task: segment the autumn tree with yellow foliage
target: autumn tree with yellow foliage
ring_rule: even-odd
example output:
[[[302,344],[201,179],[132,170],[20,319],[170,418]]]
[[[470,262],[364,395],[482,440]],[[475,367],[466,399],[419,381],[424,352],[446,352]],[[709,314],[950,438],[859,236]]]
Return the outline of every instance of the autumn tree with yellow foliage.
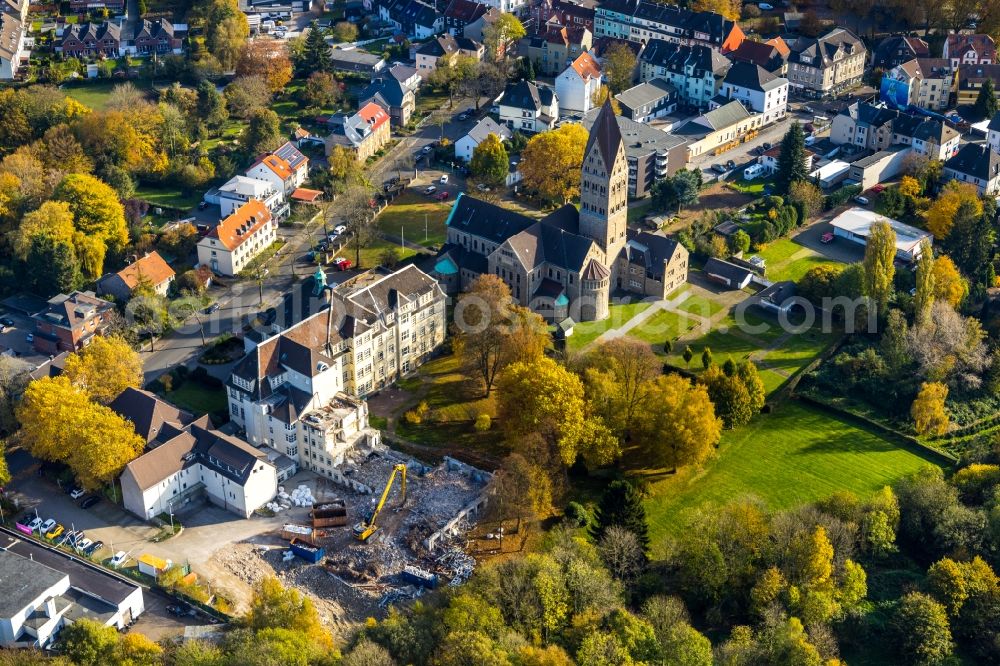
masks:
[[[649,462],[674,471],[680,466],[701,464],[712,455],[720,439],[723,425],[722,420],[716,416],[714,406],[709,397],[707,388],[704,384],[694,383],[678,374],[660,375],[652,384],[645,402],[645,409],[640,413],[634,439],[642,448]]]
[[[537,134],[530,139],[522,152],[522,158],[519,168],[523,176],[523,185],[526,189],[535,191],[544,199],[554,205],[568,202],[579,195],[582,163],[589,135],[582,125],[574,123],[568,123],[555,130]]]
[[[145,442],[134,430],[131,424],[109,408],[92,401],[84,390],[74,385],[68,376],[62,375],[54,378],[45,377],[29,384],[15,414],[21,425],[20,439],[32,455],[43,460],[65,463],[71,468],[80,484],[88,490],[95,490],[118,476],[126,464],[136,458],[143,450]]]
[[[966,202],[973,206],[972,216],[979,217],[983,212],[982,203],[979,198],[977,188],[969,183],[951,180],[944,187],[925,214],[927,227],[937,240],[941,240],[947,237],[954,223],[954,219],[961,205]]]
[[[610,89],[606,84],[602,84],[593,94],[591,98],[592,108],[598,108],[602,106],[606,100],[610,100],[612,111],[617,115],[621,115],[621,107],[619,102],[612,94]]]
[[[717,13],[722,15],[726,18],[735,21],[740,19],[743,2],[740,0],[695,0],[691,7],[692,11],[704,11]]]
[[[946,255],[941,255],[934,260],[933,269],[933,293],[935,298],[947,302],[953,307],[957,309],[968,293],[969,289],[968,283],[958,270],[951,258]]]
[[[143,365],[138,353],[123,338],[116,336],[97,336],[84,350],[70,355],[66,360],[64,373],[76,387],[82,389],[94,400],[103,404],[108,404],[125,389],[130,387],[139,388],[143,383]]]
[[[911,416],[914,421],[915,430],[921,435],[939,435],[947,432],[950,422],[945,406],[949,388],[945,384],[938,382],[924,382],[911,407]]]

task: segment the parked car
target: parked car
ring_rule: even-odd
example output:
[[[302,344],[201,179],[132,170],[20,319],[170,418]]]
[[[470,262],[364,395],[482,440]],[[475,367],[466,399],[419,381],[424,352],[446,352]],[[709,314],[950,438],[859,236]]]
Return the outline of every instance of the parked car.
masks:
[[[65,529],[61,524],[55,523],[57,524],[44,534],[49,539],[55,539],[64,533]]]
[[[95,495],[91,495],[84,498],[79,504],[80,508],[87,509],[98,503],[100,500],[99,496]]]
[[[440,177],[439,182],[442,184],[446,184],[449,182],[449,178],[448,174],[445,174]]]
[[[483,183],[479,183],[478,185],[477,183],[476,189],[481,192],[490,192],[491,190],[487,185]]]
[[[764,2],[762,2],[758,4],[758,6],[761,11],[772,11],[774,8],[771,4]]]
[[[5,316],[5,317],[0,318],[0,324],[3,324],[5,326],[14,326],[15,324],[14,320],[10,317],[9,316]]]
[[[764,142],[762,145],[764,151],[770,150],[772,148],[772,144],[769,142]]]
[[[871,192],[878,194],[884,191],[886,186],[881,184],[877,184],[871,188]]]
[[[424,195],[430,195],[437,191],[437,187],[433,185],[430,185],[423,190]]]
[[[33,532],[39,532],[43,522],[39,517],[34,517],[27,525],[31,530]]]
[[[96,541],[89,546],[82,550],[86,555],[90,556],[99,550],[104,547],[103,541]]]
[[[859,204],[865,206],[869,204],[870,202],[868,198],[863,196],[854,196],[854,201]]]
[[[203,210],[207,209],[210,204],[206,201],[202,201],[197,205],[198,210]]]
[[[218,303],[214,303],[207,308],[206,307],[205,314],[213,314],[221,309],[221,305]]]
[[[826,232],[820,237],[820,241],[825,244],[829,243],[833,241],[835,236],[833,232]]]
[[[425,154],[429,153],[433,150],[433,146],[429,145],[425,145],[421,150],[421,153]]]
[[[40,534],[46,534],[51,530],[57,525],[57,521],[53,519],[48,519],[41,524],[38,529]]]
[[[116,568],[121,566],[129,560],[129,555],[124,551],[118,551],[110,560],[110,565]]]
[[[346,232],[347,229],[345,225],[338,225],[334,227],[333,232],[339,236],[340,235]]]
[[[84,537],[80,537],[82,538],[77,539],[73,547],[79,552],[85,552],[93,543],[91,539]]]
[[[80,498],[86,493],[83,489],[79,487],[74,487],[69,493],[71,498],[75,500]]]
[[[341,271],[345,271],[350,269],[353,265],[351,261],[344,257],[337,257],[331,262],[332,266]]]
[[[189,614],[187,609],[180,605],[176,604],[172,604],[165,607],[167,612],[173,615],[178,617],[185,616]]]
[[[726,173],[727,170],[725,165],[721,164],[716,164],[712,166],[712,168],[715,172],[722,174]]]
[[[459,113],[456,118],[459,121],[464,121],[468,119],[469,118],[469,114],[467,112],[463,111],[463,112]]]
[[[439,201],[444,201],[448,199],[450,195],[451,194],[447,191],[442,191],[433,198],[437,199]]]
[[[726,168],[729,170],[735,169],[736,165],[735,161],[730,159],[726,163]]]

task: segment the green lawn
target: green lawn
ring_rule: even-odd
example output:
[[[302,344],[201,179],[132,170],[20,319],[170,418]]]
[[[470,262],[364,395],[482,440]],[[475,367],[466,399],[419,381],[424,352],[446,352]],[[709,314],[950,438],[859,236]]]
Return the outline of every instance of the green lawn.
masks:
[[[702,324],[700,320],[680,312],[661,310],[630,330],[627,336],[646,342],[654,347],[661,347],[666,339],[674,340],[681,335]]]
[[[742,173],[740,178],[729,182],[733,189],[742,193],[762,196],[764,189],[767,185],[773,185],[773,179],[769,177],[763,178],[758,178],[750,181],[742,180]]]
[[[197,415],[227,410],[227,400],[224,388],[210,388],[196,381],[186,381],[177,389],[166,393],[164,397],[170,402]]]
[[[216,147],[221,143],[230,143],[239,138],[240,135],[248,125],[242,121],[231,119],[226,121],[222,129],[220,136],[209,139],[203,142],[202,146],[208,151]]]
[[[398,238],[402,232],[406,240],[427,246],[443,244],[446,240],[446,230],[445,223],[452,206],[452,202],[439,202],[430,197],[407,192],[394,200],[378,217],[378,226],[381,233]]]
[[[567,348],[576,352],[589,344],[606,331],[620,327],[637,315],[649,307],[652,303],[644,302],[623,303],[610,305],[609,317],[605,320],[578,323],[573,328],[573,333],[567,341]]]
[[[693,293],[676,308],[681,311],[698,315],[702,317],[709,318],[722,310],[724,306],[715,301]]]
[[[814,266],[823,265],[831,265],[835,263],[810,249],[795,243],[787,238],[783,238],[767,245],[765,249],[757,254],[767,261],[766,274],[768,279],[775,281],[785,280],[798,281]]]
[[[202,198],[202,192],[182,189],[178,186],[166,187],[144,185],[137,188],[135,195],[137,199],[144,200],[153,207],[158,206],[186,210],[193,208]]]
[[[391,243],[382,239],[377,239],[369,245],[361,250],[361,266],[367,269],[380,265],[380,255],[386,249],[391,247],[396,249],[400,260],[404,260],[417,254],[415,250],[408,248],[402,248],[396,243]],[[353,247],[344,247],[339,255],[348,258],[351,262],[355,262],[355,253]]]
[[[96,111],[103,110],[106,106],[113,88],[123,83],[120,81],[96,80],[67,84],[61,87],[62,92],[69,97]],[[142,90],[142,85],[136,84]]]
[[[782,405],[773,413],[759,416],[748,426],[724,433],[717,457],[698,472],[683,470],[676,476],[660,476],[650,485],[652,496],[646,503],[654,556],[662,556],[663,538],[676,532],[683,525],[683,512],[706,503],[721,504],[749,493],[761,497],[770,509],[783,509],[825,497],[839,490],[848,490],[864,496],[931,462],[917,454],[901,448],[873,433],[814,408],[793,402]]]

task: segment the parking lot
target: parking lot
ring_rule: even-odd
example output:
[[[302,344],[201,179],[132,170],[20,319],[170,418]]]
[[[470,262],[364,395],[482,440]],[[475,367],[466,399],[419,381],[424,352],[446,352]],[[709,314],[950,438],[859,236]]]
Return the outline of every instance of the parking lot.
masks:
[[[25,315],[11,311],[4,311],[0,317],[12,321],[13,325],[4,325],[3,330],[0,334],[0,353],[5,349],[13,350],[14,355],[32,364],[37,365],[47,360],[47,356],[35,352],[32,343],[28,341],[27,336],[35,328],[30,318]]]

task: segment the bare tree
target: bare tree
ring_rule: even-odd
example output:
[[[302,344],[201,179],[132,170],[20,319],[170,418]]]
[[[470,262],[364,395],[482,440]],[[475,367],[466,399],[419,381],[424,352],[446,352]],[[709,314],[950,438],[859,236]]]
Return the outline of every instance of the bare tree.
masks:
[[[337,199],[335,203],[327,208],[327,215],[331,217],[331,222],[336,226],[336,220],[341,221],[346,228],[345,234],[348,238],[347,245],[355,251],[355,266],[361,266],[361,250],[371,244],[377,237],[377,229],[373,207],[374,196],[370,188],[364,185],[352,185],[342,194]]]
[[[598,545],[598,549],[602,559],[609,570],[616,578],[625,582],[632,581],[641,571],[645,562],[645,555],[641,544],[635,534],[623,527],[615,525],[607,528]]]
[[[911,355],[917,363],[922,377],[934,381],[943,381],[951,385],[971,389],[977,388],[981,383],[981,374],[989,366],[989,354],[984,342],[985,334],[977,319],[960,315],[947,302],[937,301],[932,305],[930,318],[924,322],[911,327],[907,335],[908,346]]]

